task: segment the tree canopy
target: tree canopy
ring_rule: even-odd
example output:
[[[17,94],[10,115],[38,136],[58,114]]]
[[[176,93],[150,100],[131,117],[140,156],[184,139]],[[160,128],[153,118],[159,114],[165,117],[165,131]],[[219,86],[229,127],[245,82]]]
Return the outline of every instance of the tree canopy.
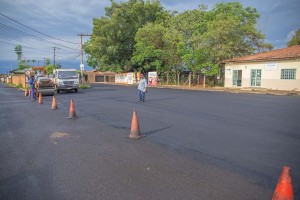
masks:
[[[288,43],[288,46],[300,45],[300,29],[298,29],[295,33],[292,38]]]
[[[159,72],[166,72],[188,70],[195,72],[201,71],[210,74],[216,74],[218,71],[218,65],[222,60],[261,51],[263,49],[271,49],[273,45],[263,42],[265,37],[256,27],[257,19],[259,18],[259,14],[255,8],[248,7],[244,8],[239,2],[221,3],[217,4],[209,11],[205,5],[201,5],[196,9],[192,10],[188,10],[182,13],[166,11],[162,6],[159,0],[133,0],[118,3],[111,0],[111,6],[106,8],[105,7],[106,15],[93,21],[94,27],[91,39],[85,44],[84,49],[88,56],[88,63],[89,65],[102,71],[108,70],[118,72],[137,71],[141,71],[145,72],[155,70]]]
[[[133,55],[135,42],[134,38],[139,28],[141,28],[149,22],[155,22],[161,20],[167,13],[163,11],[163,8],[158,0],[149,0],[145,2],[142,0],[130,0],[127,2],[122,2],[118,3],[112,0],[111,3],[111,7],[105,8],[106,14],[105,16],[98,19],[94,19],[93,24],[94,24],[93,33],[90,41],[86,43],[84,49],[87,54],[89,54],[88,59],[88,64],[94,67],[97,67],[101,70],[124,71],[128,71],[132,70],[131,59]]]

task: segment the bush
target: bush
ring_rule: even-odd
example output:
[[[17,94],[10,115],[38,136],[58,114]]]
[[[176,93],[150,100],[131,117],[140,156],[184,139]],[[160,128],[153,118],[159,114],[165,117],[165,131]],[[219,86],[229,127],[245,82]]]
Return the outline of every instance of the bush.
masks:
[[[16,87],[16,88],[21,89],[24,87],[20,84],[19,83]]]
[[[91,86],[87,84],[82,84],[84,85],[80,85],[79,88],[82,89],[86,89],[91,88]]]

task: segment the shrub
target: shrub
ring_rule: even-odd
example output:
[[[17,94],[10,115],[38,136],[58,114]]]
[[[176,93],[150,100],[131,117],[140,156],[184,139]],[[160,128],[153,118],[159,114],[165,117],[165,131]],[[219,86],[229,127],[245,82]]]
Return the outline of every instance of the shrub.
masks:
[[[80,85],[79,88],[84,89],[92,88],[91,87],[91,86],[87,84],[82,84],[84,85]]]

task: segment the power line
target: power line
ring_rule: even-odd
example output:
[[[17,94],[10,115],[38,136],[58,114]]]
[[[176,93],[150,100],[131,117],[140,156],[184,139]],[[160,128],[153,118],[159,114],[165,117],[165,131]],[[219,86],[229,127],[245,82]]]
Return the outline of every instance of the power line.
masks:
[[[18,45],[18,43],[16,43],[5,41],[0,41],[1,43],[5,43],[13,46]],[[40,50],[42,49],[27,46],[25,45],[21,45],[23,49],[23,47],[24,47],[28,49],[36,50]],[[1,37],[0,37],[0,39],[5,39]]]
[[[48,16],[52,16],[53,17],[59,21],[61,22],[65,22],[65,18],[61,16],[61,13],[57,12],[56,11],[56,10],[50,7],[48,7],[44,4],[41,5],[41,2],[38,1],[33,4],[33,3],[26,1],[28,0],[22,0],[26,3],[30,5],[25,7],[29,8],[26,10],[30,10],[36,12],[38,14],[46,15],[45,14],[46,12]],[[72,21],[70,21],[67,23],[73,24],[75,27],[79,25],[77,24],[76,24]],[[33,8],[35,7],[36,9]]]
[[[77,58],[81,55],[80,54],[76,54],[78,55],[74,55],[69,57],[64,57],[56,55],[56,57],[59,57],[61,59],[56,59],[62,61],[64,60],[62,59],[67,60],[74,60],[79,59]]]
[[[54,39],[64,42],[69,43],[75,44],[79,44],[81,43],[77,43],[64,40],[57,38],[54,37],[49,35],[36,30],[32,28],[17,21],[7,16],[0,12],[0,16],[1,15],[7,18],[7,19],[11,19],[10,20],[15,22],[16,23],[21,25],[31,30],[43,35],[51,38]]]
[[[27,33],[18,29],[12,27],[5,24],[0,23],[0,28],[3,29],[10,31],[10,32],[15,34],[17,35],[24,34],[24,35],[38,39],[40,41],[46,41],[48,42],[56,45],[59,46],[69,49],[73,50],[78,51],[78,49],[76,49],[60,44],[51,41],[40,37],[29,33]]]

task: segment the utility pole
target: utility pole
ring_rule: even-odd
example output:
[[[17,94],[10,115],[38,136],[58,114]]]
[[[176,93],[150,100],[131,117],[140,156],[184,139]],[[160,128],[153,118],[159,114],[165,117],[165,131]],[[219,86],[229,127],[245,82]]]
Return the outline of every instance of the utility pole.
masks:
[[[82,37],[85,36],[91,36],[91,34],[84,34],[82,33],[77,35],[80,36],[80,63],[81,77],[81,84],[83,84],[83,71],[84,67],[83,62],[83,50],[82,45],[83,47],[82,41]]]
[[[54,64],[55,67],[55,56],[56,54],[55,53],[56,49],[62,49],[58,47],[53,47],[54,53],[54,62],[53,60]]]

